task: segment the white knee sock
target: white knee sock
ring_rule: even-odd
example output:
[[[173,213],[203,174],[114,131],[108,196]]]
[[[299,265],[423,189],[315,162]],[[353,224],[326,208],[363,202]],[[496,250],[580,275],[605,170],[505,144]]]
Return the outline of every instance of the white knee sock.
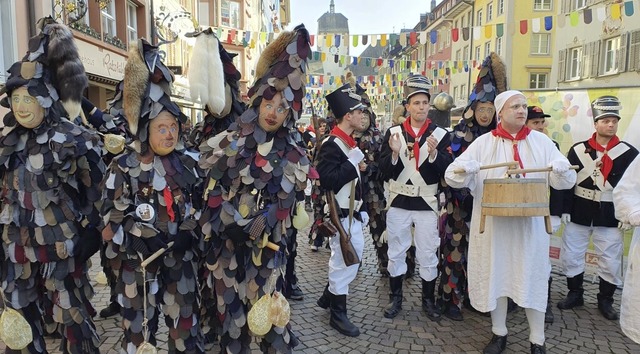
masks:
[[[545,312],[543,312],[528,308],[525,309],[525,310],[530,329],[530,342],[536,344],[540,345],[544,345],[545,341],[544,326]]]
[[[491,311],[492,329],[493,334],[500,336],[505,336],[508,332],[506,325],[506,321],[508,304],[508,297],[500,297],[497,300],[496,310]]]

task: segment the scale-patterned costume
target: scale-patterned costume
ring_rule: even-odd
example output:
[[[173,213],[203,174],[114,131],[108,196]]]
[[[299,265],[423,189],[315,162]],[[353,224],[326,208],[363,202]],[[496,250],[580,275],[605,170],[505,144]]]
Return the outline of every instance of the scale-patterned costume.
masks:
[[[80,99],[74,92],[82,92],[88,83],[69,29],[49,18],[41,21],[42,32],[29,41],[29,51],[23,60],[11,66],[6,87],[8,99],[15,89],[26,86],[29,94],[45,109],[43,122],[31,130],[19,124],[12,111],[4,117],[4,128],[0,133],[0,169],[2,196],[0,223],[2,230],[2,290],[9,306],[19,311],[31,325],[33,341],[25,350],[30,353],[46,353],[43,323],[57,327],[62,337],[60,349],[66,353],[98,353],[99,339],[91,317],[96,313],[90,302],[94,292],[86,273],[92,264],[87,260],[99,249],[100,239],[98,230],[100,197],[98,187],[105,169],[101,159],[101,143],[98,137],[85,128],[73,124],[68,118],[80,110]],[[2,103],[9,108],[8,100]]]
[[[200,221],[207,242],[206,265],[211,272],[206,281],[217,302],[217,307],[208,309],[207,317],[216,316],[221,322],[221,351],[231,353],[246,353],[250,351],[251,334],[249,330],[247,318],[249,311],[259,298],[271,290],[269,281],[274,272],[282,272],[286,261],[284,252],[294,230],[292,224],[297,201],[303,201],[310,164],[304,149],[297,146],[290,132],[302,109],[305,86],[304,77],[307,59],[310,54],[309,36],[304,26],[298,26],[291,32],[284,32],[263,51],[256,72],[257,81],[248,93],[251,98],[250,108],[227,130],[201,144],[200,166],[208,172],[205,187],[206,206]],[[278,130],[268,133],[258,123],[260,101],[270,99],[279,91],[290,106],[289,115]],[[288,325],[284,327],[273,326],[262,338],[261,349],[266,352],[290,352],[297,342]],[[282,289],[282,275],[277,273],[276,291]],[[280,252],[265,247],[268,241],[279,246]]]

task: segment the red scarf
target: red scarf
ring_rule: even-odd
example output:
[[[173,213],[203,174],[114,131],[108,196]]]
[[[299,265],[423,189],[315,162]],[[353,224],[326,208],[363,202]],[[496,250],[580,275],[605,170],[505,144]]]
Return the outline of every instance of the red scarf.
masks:
[[[613,160],[608,156],[608,152],[620,142],[619,138],[615,135],[611,138],[606,147],[604,147],[598,143],[595,138],[596,134],[595,132],[588,141],[588,145],[595,150],[601,152],[604,154],[601,159],[602,164],[600,168],[604,178],[605,183],[611,170],[613,166]]]
[[[352,149],[356,147],[356,142],[351,136],[347,134],[337,126],[336,126],[332,129],[330,134],[335,136],[339,138],[348,146]]]
[[[523,140],[528,136],[531,131],[531,129],[524,125],[521,130],[516,134],[515,138],[508,132],[502,127],[500,122],[495,129],[491,131],[493,136],[497,136],[507,140],[511,140],[513,144],[514,156],[513,155],[514,161],[518,162],[521,169],[524,168],[522,161],[519,154],[518,147],[518,141]]]
[[[416,169],[417,171],[419,168],[419,161],[420,141],[423,134],[424,134],[431,123],[431,121],[428,117],[416,135],[413,128],[411,125],[411,117],[408,117],[402,124],[404,129],[408,135],[414,138],[413,152],[415,157]]]

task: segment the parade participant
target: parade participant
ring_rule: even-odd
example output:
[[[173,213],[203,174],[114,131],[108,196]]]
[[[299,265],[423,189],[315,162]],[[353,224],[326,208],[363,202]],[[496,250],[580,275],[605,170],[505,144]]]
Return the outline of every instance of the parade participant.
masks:
[[[440,242],[438,234],[437,219],[438,201],[436,197],[439,183],[452,159],[449,134],[443,129],[438,127],[427,118],[429,107],[431,82],[425,77],[420,75],[413,75],[406,80],[404,87],[406,103],[405,107],[409,113],[409,117],[400,125],[393,126],[386,132],[379,164],[383,179],[389,182],[389,209],[386,214],[388,241],[388,269],[390,280],[390,302],[383,311],[386,318],[395,318],[402,308],[403,293],[402,288],[403,278],[407,270],[405,256],[413,241],[416,247],[416,256],[420,266],[419,273],[422,280],[422,308],[431,320],[440,320],[440,312],[435,303],[434,291],[436,283],[438,259],[437,250]],[[413,237],[410,231],[414,224]]]
[[[530,329],[531,353],[545,353],[544,317],[547,301],[548,276],[551,267],[548,255],[550,241],[545,229],[543,217],[486,217],[485,233],[480,234],[480,213],[476,212],[472,215],[470,231],[468,265],[469,298],[473,307],[483,312],[491,311],[493,337],[483,352],[489,354],[500,353],[506,348],[507,336],[506,317],[509,297],[525,309]],[[494,102],[499,122],[494,130],[477,138],[448,168],[445,175],[446,183],[453,188],[469,188],[474,199],[473,210],[480,211],[484,180],[504,177],[507,168],[498,168],[479,171],[480,165],[484,165],[516,161],[523,168],[534,168],[551,167],[552,173],[527,173],[521,178],[545,178],[555,189],[568,189],[575,183],[576,173],[570,169],[570,163],[555,147],[551,139],[536,131],[531,131],[526,126],[527,105],[525,96],[520,91],[505,91],[497,96]],[[463,169],[464,173],[456,174],[457,169]]]
[[[367,224],[369,218],[362,204],[362,186],[360,166],[365,154],[357,147],[356,141],[351,136],[356,129],[361,129],[364,106],[360,97],[348,83],[326,96],[327,103],[335,116],[337,125],[332,129],[330,134],[320,145],[317,168],[320,179],[321,188],[327,193],[334,193],[337,204],[335,217],[339,219],[341,226],[334,224],[336,228],[342,227],[349,236],[352,247],[358,260],[361,260],[364,248],[363,225]],[[344,335],[355,337],[360,334],[359,328],[352,324],[347,315],[347,296],[349,292],[349,285],[356,277],[359,267],[359,262],[348,265],[345,256],[346,249],[341,246],[340,235],[335,235],[329,239],[331,254],[329,261],[328,283],[317,303],[322,308],[330,307],[330,325]]]
[[[595,131],[590,139],[573,145],[567,155],[570,162],[579,166],[577,182],[574,188],[564,192],[562,208],[562,220],[565,226],[562,238],[561,257],[569,291],[565,299],[558,303],[557,307],[564,310],[584,305],[583,292],[583,281],[585,266],[585,256],[590,239],[592,237],[598,259],[599,291],[597,297],[599,310],[606,319],[617,320],[618,314],[613,307],[613,296],[617,287],[622,284],[621,273],[621,261],[623,250],[623,232],[618,228],[619,222],[615,216],[612,192],[628,166],[638,154],[638,150],[629,144],[620,140],[616,135],[622,107],[618,99],[613,96],[602,96],[591,102]]]
[[[562,212],[562,202],[563,192],[557,190],[550,186],[550,213],[553,233],[557,232],[561,224],[560,219]],[[551,117],[550,115],[544,113],[544,112],[539,106],[528,106],[527,120],[526,124],[528,128],[545,134],[544,129],[546,126],[546,118]],[[548,285],[548,298],[547,307],[545,313],[545,323],[554,323],[554,316],[552,311],[551,294],[552,277],[550,274]],[[557,142],[553,141],[557,148],[559,149],[559,145]]]
[[[218,301],[206,316],[214,316],[221,320],[221,351],[231,353],[249,353],[253,333],[249,331],[248,315],[256,302],[273,291],[281,291],[283,286],[282,269],[289,260],[284,255],[294,231],[293,223],[300,210],[304,214],[304,191],[310,166],[305,150],[296,145],[291,132],[300,117],[305,89],[305,75],[310,54],[309,35],[303,24],[290,31],[283,32],[265,48],[258,61],[255,82],[248,93],[250,100],[249,107],[227,130],[200,144],[201,157],[200,166],[208,172],[205,192],[206,206],[200,220],[207,242],[205,251],[206,265],[211,272],[206,280],[212,292],[209,297]],[[259,339],[262,352],[289,352],[299,343],[288,325],[273,326]]]
[[[440,220],[440,265],[441,275],[438,290],[438,301],[443,313],[447,318],[457,321],[463,321],[461,308],[464,303],[470,308],[467,287],[467,268],[469,236],[469,224],[472,214],[473,198],[468,188],[455,189],[449,186],[443,181],[443,191],[445,202]],[[506,91],[506,69],[500,57],[494,52],[482,62],[482,69],[479,73],[468,103],[463,113],[463,119],[455,126],[451,135],[451,149],[454,156],[459,156],[466,150],[468,146],[480,136],[494,129],[497,125],[496,121],[495,108],[493,102],[499,93]]]
[[[638,270],[640,259],[640,185],[638,177],[640,174],[640,158],[636,157],[627,169],[613,191],[613,199],[615,210],[616,218],[625,223],[635,228],[629,251],[628,262],[628,267],[625,274],[624,285],[621,298],[620,323],[621,328],[624,333],[635,342],[640,344],[640,307],[637,300],[640,295],[640,273]]]
[[[0,171],[3,194],[0,217],[0,224],[3,230],[1,280],[6,305],[22,314],[30,324],[33,340],[23,351],[31,353],[47,353],[43,326],[57,328],[62,339],[59,349],[66,353],[98,353],[100,341],[92,317],[96,313],[91,304],[93,289],[88,278],[88,271],[91,266],[90,257],[100,249],[99,217],[100,197],[98,186],[106,168],[101,160],[101,144],[97,136],[87,129],[70,122],[80,114],[82,93],[89,85],[71,30],[49,17],[38,21],[39,34],[30,38],[28,55],[10,67],[7,81],[2,93],[8,94],[1,103],[12,110],[4,116],[4,128],[0,134]],[[22,351],[7,348],[6,353],[18,353]]]
[[[126,152],[114,158],[103,181],[103,207],[101,212],[105,225],[102,235],[107,244],[106,254],[112,268],[117,274],[118,301],[121,306],[123,336],[122,351],[133,354],[144,341],[156,345],[156,335],[161,310],[171,334],[168,339],[168,352],[204,353],[204,342],[199,323],[199,299],[197,269],[197,247],[201,238],[197,222],[202,203],[195,192],[200,179],[196,161],[191,154],[184,153],[179,124],[186,120],[180,109],[170,98],[173,75],[163,63],[158,48],[141,39],[131,45],[121,95],[114,98],[113,107],[124,112],[132,142]],[[158,251],[166,252],[143,269],[140,262]]]
[[[312,206],[313,218],[313,223],[309,232],[309,241],[311,252],[317,252],[324,244],[324,237],[320,234],[317,231],[318,226],[322,223],[325,215],[324,208],[325,202],[322,196],[319,179],[311,179],[312,188],[310,197]],[[323,139],[327,131],[327,120],[324,118],[319,118],[316,125],[318,125],[316,143],[313,148],[312,153],[312,163],[314,166],[318,163],[316,157],[319,146],[318,142]]]

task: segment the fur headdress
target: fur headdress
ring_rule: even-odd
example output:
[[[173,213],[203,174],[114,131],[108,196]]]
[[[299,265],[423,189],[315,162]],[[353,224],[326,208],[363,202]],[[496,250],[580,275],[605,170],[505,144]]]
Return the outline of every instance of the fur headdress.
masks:
[[[309,33],[302,24],[295,27],[293,31],[282,32],[275,40],[266,47],[259,58],[256,70],[256,81],[248,93],[250,100],[250,106],[255,107],[259,106],[262,97],[270,99],[278,92],[282,93],[292,109],[293,121],[297,121],[302,111],[302,101],[305,96],[307,62],[311,53]]]
[[[483,62],[474,87],[469,98],[469,102],[463,114],[463,118],[468,120],[474,118],[474,110],[477,102],[494,102],[496,96],[501,93],[507,90],[506,68],[500,56],[493,51]]]
[[[160,53],[157,46],[152,45],[142,38],[136,43],[131,44],[128,58],[126,63],[122,95],[125,118],[128,123],[128,127],[132,135],[141,142],[146,142],[148,138],[148,122],[157,116],[161,111],[166,110],[177,118],[180,122],[184,123],[186,118],[177,105],[171,101],[171,88],[174,78],[170,70],[162,63]]]
[[[14,63],[9,70],[10,74],[2,93],[6,92],[9,96],[13,90],[19,87],[28,86],[29,93],[37,99],[40,105],[47,109],[51,107],[55,101],[60,100],[70,119],[74,119],[80,115],[83,94],[88,85],[88,80],[70,29],[66,25],[55,22],[50,16],[38,21],[37,27],[40,29],[40,33],[29,40],[28,54],[21,61]]]
[[[221,45],[210,27],[206,30],[195,34],[196,40],[190,60],[188,77],[190,88],[191,99],[195,101],[199,100],[208,107],[209,111],[214,114],[221,114],[225,108],[225,81],[223,64],[221,60],[220,49]]]

